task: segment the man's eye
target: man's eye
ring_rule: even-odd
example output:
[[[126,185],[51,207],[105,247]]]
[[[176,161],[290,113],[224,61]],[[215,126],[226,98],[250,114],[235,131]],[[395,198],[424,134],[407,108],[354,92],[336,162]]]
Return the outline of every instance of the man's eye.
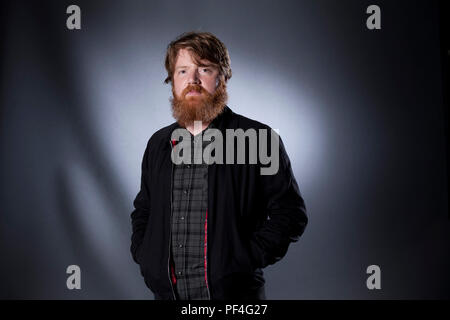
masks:
[[[181,70],[180,69],[179,74],[184,74],[185,72],[185,70]]]
[[[202,71],[205,72],[210,72],[210,69],[208,68],[203,68]]]

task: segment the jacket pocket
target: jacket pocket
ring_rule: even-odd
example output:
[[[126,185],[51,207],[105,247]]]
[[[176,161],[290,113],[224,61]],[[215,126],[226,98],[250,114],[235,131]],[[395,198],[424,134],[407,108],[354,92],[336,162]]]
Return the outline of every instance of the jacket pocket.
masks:
[[[256,269],[265,267],[263,263],[264,259],[258,245],[253,241],[255,240],[250,239],[248,243],[248,250],[252,266],[252,267]]]

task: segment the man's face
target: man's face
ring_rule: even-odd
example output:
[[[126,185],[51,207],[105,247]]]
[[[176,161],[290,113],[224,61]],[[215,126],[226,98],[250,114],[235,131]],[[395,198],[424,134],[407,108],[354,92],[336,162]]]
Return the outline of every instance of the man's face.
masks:
[[[172,88],[173,98],[170,99],[172,106],[172,112],[174,117],[180,125],[185,126],[192,125],[194,121],[201,121],[206,124],[210,122],[218,116],[223,110],[227,101],[226,84],[217,67],[207,60],[200,60],[198,66],[192,56],[191,52],[186,49],[180,49],[177,58],[172,79]]]
[[[177,58],[174,70],[173,81],[173,90],[179,99],[197,100],[206,94],[200,92],[198,85],[207,91],[211,95],[215,93],[219,74],[218,68],[214,66],[207,60],[201,60],[201,65],[197,65],[194,59],[192,59],[192,55],[190,51],[186,49],[180,49]],[[190,86],[191,84],[198,89],[193,89],[186,92],[182,92]]]

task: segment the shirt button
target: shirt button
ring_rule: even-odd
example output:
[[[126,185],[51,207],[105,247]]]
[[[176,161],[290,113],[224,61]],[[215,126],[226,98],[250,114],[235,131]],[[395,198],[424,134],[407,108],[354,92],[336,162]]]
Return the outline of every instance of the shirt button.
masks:
[[[178,247],[182,248],[183,246],[183,244],[179,244]]]
[[[184,216],[181,216],[180,219],[183,220],[184,220]]]
[[[188,194],[188,190],[184,190],[184,194]]]
[[[178,271],[177,274],[181,276],[182,275],[182,271]]]
[[[188,168],[189,168],[192,166],[190,165],[185,166]]]

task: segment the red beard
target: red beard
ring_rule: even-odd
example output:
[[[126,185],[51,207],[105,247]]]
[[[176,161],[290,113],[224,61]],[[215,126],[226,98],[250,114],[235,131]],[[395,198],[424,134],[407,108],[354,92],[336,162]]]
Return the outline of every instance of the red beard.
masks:
[[[219,85],[213,94],[211,94],[201,86],[196,84],[187,86],[183,91],[180,98],[176,95],[172,87],[173,98],[170,99],[172,107],[172,112],[173,116],[180,125],[180,126],[185,127],[193,124],[194,121],[202,121],[202,123],[209,123],[217,117],[223,110],[227,102],[228,96],[226,90],[226,84],[221,80]],[[194,90],[202,95],[185,97],[187,93]]]

